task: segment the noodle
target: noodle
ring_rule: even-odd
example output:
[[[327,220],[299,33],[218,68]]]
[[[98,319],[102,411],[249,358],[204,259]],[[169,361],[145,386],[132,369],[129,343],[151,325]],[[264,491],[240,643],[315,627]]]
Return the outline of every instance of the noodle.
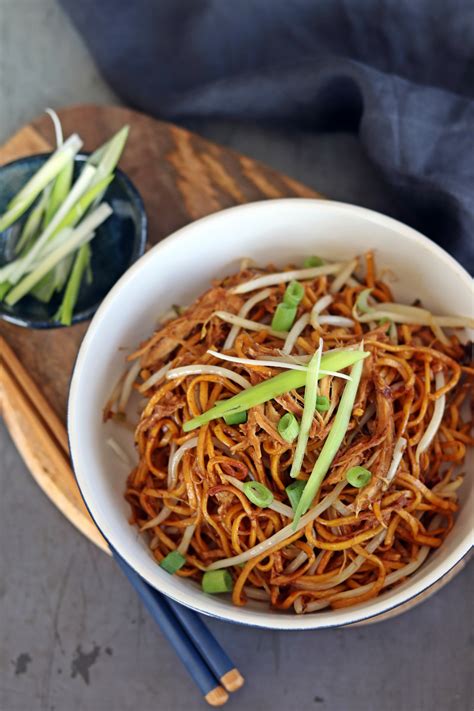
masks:
[[[146,398],[135,433],[138,460],[128,478],[125,496],[132,510],[131,520],[149,539],[150,550],[158,563],[175,550],[186,561],[174,574],[200,581],[205,571],[227,569],[233,579],[232,602],[244,606],[248,600],[280,610],[293,609],[298,614],[362,603],[403,580],[422,565],[432,549],[440,547],[453,525],[466,450],[474,443],[469,405],[473,394],[474,372],[456,330],[467,323],[463,316],[435,316],[421,307],[394,303],[390,288],[378,277],[372,253],[367,254],[363,278],[359,259],[304,269],[289,268],[281,272],[245,263],[240,272],[222,280],[176,317],[166,322],[128,358],[134,361],[117,384],[104,412],[104,419],[125,419],[125,409],[134,388]],[[300,425],[304,410],[309,432],[299,467],[298,481],[307,482],[334,425],[351,369],[321,371],[316,395],[326,404],[311,415],[303,386],[233,412],[210,419],[189,433],[185,424],[242,392],[250,395],[255,387],[285,373],[300,377],[322,341],[323,357],[358,348],[362,340],[366,354],[361,379],[341,444],[306,513],[299,519],[286,492],[299,439],[283,437],[279,420],[289,413]],[[273,330],[272,319],[290,281],[298,279],[304,288],[292,325],[287,331]],[[353,466],[369,470],[370,480],[361,488],[352,487],[345,477]],[[269,505],[253,503],[246,485],[252,481],[271,493]],[[360,313],[359,295],[366,288],[371,289],[372,312]],[[108,440],[118,456],[127,459],[119,446]],[[380,313],[391,321],[378,323]]]

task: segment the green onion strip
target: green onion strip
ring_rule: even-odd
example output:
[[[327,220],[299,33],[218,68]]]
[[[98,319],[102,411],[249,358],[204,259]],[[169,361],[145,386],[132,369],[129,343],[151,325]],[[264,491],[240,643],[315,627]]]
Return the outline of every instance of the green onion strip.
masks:
[[[94,237],[94,230],[112,214],[112,210],[107,203],[103,203],[92,213],[74,230],[67,229],[71,231],[67,241],[58,246],[56,250],[50,254],[42,261],[40,265],[20,281],[8,294],[5,300],[9,305],[13,305],[32,289],[48,271],[54,267],[68,254],[74,251]]]
[[[291,505],[294,511],[296,510],[300,500],[306,484],[306,481],[300,480],[296,480],[286,487],[286,492]]]
[[[77,300],[83,275],[90,258],[90,245],[87,243],[80,247],[75,257],[74,264],[65,292],[63,300],[55,316],[56,319],[66,326],[71,325],[73,316],[73,310]]]
[[[293,370],[281,373],[241,392],[234,396],[220,403],[198,416],[184,423],[182,431],[187,432],[231,412],[242,411],[266,402],[290,391],[305,386],[308,371]],[[369,354],[359,350],[342,350],[322,355],[321,362],[320,376],[324,377],[322,371],[339,371],[367,357]]]
[[[293,525],[296,528],[301,517],[308,510],[342,442],[347,430],[360,381],[363,367],[363,360],[359,360],[352,368],[351,372],[352,380],[347,383],[342,396],[329,434],[316,461],[297,508]],[[359,352],[364,353],[362,344]]]
[[[323,345],[322,339],[320,339],[318,348],[309,363],[305,388],[303,414],[300,427],[300,431],[296,448],[290,472],[290,478],[297,478],[300,472],[307,445],[308,440],[316,404],[317,394],[317,386],[319,375]]]
[[[77,134],[72,134],[64,144],[53,153],[41,167],[14,197],[7,206],[7,210],[0,218],[0,233],[6,229],[24,214],[43,190],[62,170],[68,161],[75,156],[82,146],[82,141]]]

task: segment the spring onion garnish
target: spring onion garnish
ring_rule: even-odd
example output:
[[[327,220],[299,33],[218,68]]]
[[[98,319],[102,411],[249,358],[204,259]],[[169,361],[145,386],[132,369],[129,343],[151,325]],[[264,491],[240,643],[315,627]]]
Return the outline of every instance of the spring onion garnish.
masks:
[[[304,289],[303,285],[298,282],[294,280],[289,283],[285,291],[283,299],[284,303],[291,307],[295,307],[299,305],[304,296]]]
[[[89,244],[85,244],[79,250],[75,258],[74,264],[65,292],[63,300],[55,317],[58,320],[64,325],[71,325],[74,306],[76,304],[83,275],[89,262],[90,256],[90,248]]]
[[[111,175],[116,167],[124,148],[129,132],[129,126],[125,125],[115,134],[109,140],[109,141],[95,151],[89,158],[87,163],[97,168],[97,171],[91,185],[93,187],[100,183]],[[97,202],[101,202],[102,194],[97,195]]]
[[[74,181],[75,169],[80,165],[74,159],[83,141],[75,134],[63,142],[62,128],[59,119],[54,111],[46,109],[53,120],[58,147],[7,206],[7,213],[0,217],[0,232],[18,219],[29,209],[22,225],[16,225],[14,251],[17,258],[0,268],[0,299],[12,305],[29,293],[35,298],[46,303],[50,301],[54,293],[64,291],[63,299],[58,316],[65,325],[70,323],[82,281],[90,283],[93,277],[90,266],[91,249],[85,246],[94,236],[94,226],[86,233],[87,220],[98,208],[109,184],[114,178],[113,172],[123,150],[128,133],[128,126],[123,128],[83,163]]]
[[[270,326],[274,331],[287,332],[291,329],[295,319],[297,310],[295,306],[290,306],[285,302],[278,304]]]
[[[227,425],[237,425],[244,424],[247,420],[247,411],[240,411],[242,412],[237,412],[224,415],[224,420]]]
[[[330,402],[328,397],[326,396],[317,396],[316,403],[316,410],[319,412],[325,412],[329,410],[330,406]]]
[[[42,223],[49,198],[49,186],[44,191],[42,195],[36,204],[29,213],[23,225],[19,240],[17,242],[14,248],[15,255],[19,255],[24,250],[28,247],[40,228]]]
[[[172,575],[184,566],[186,562],[186,558],[182,555],[176,550],[174,550],[167,554],[165,558],[159,563],[160,567],[164,569],[168,573]]]
[[[19,259],[14,262],[14,271],[10,279],[16,283],[27,272],[31,270],[32,263],[38,258],[50,239],[57,233],[60,223],[74,205],[82,196],[89,186],[95,172],[95,168],[86,165],[72,187],[71,190],[47,226],[42,231],[29,250],[22,259]]]
[[[286,491],[289,500],[293,509],[296,510],[297,508],[307,481],[297,480],[286,487]]]
[[[266,507],[277,512],[288,518],[293,518],[294,514],[293,510],[288,506],[282,502],[274,498],[271,503]],[[244,493],[244,489],[245,483],[234,477],[226,474],[222,474],[223,478],[232,485],[240,491]]]
[[[249,481],[244,483],[243,487],[243,491],[246,496],[252,503],[261,508],[266,508],[273,502],[273,493],[264,485],[256,481]]]
[[[317,392],[317,385],[319,374],[323,344],[322,338],[320,339],[319,346],[308,365],[307,377],[305,385],[304,402],[303,412],[297,444],[290,472],[290,477],[297,478],[300,472],[308,440],[316,404]]]
[[[10,289],[12,285],[10,282],[6,281],[2,283],[0,283],[0,298],[1,300]]]
[[[300,518],[309,508],[340,446],[347,431],[362,373],[363,365],[363,360],[360,360],[353,365],[351,372],[352,379],[345,387],[329,434],[316,461],[295,513],[294,526],[297,526]],[[359,353],[364,353],[362,345]]]
[[[367,485],[370,481],[372,477],[372,473],[367,469],[363,467],[359,466],[354,466],[349,469],[346,473],[346,479],[348,483],[352,486],[356,488],[361,488]]]
[[[114,175],[112,174],[89,188],[74,205],[57,226],[56,231],[57,233],[65,227],[75,226],[86,213],[93,203],[97,201],[97,197],[105,191],[105,190],[114,178]]]
[[[0,219],[0,233],[6,229],[22,216],[25,212],[32,204],[38,196],[47,186],[61,171],[70,159],[74,157],[82,146],[82,141],[77,134],[73,134],[61,147],[57,149],[43,165],[9,203],[6,211]]]
[[[305,268],[319,267],[324,264],[324,260],[321,257],[317,256],[311,256],[304,259],[303,266]]]
[[[31,290],[40,280],[45,275],[65,257],[93,238],[95,229],[107,219],[112,213],[111,207],[106,203],[102,203],[99,207],[84,220],[78,227],[71,231],[68,239],[43,260],[39,266],[21,280],[7,295],[5,300],[9,305],[13,305]]]
[[[188,432],[227,413],[246,410],[275,398],[294,389],[297,389],[305,385],[307,372],[293,370],[281,373],[241,392],[225,401],[219,403],[209,410],[183,424],[183,431]],[[321,378],[328,371],[338,371],[351,366],[355,363],[366,358],[369,354],[359,350],[340,350],[322,355],[320,373]],[[175,368],[175,372],[181,369]],[[205,366],[196,366],[201,368]]]
[[[42,225],[44,229],[51,221],[60,206],[65,199],[71,188],[74,168],[74,160],[71,158],[66,164],[54,181],[51,190],[44,214]]]
[[[298,435],[299,431],[299,424],[297,420],[293,414],[289,412],[282,416],[278,423],[277,429],[279,433],[284,440],[288,442],[293,442]]]
[[[202,579],[202,587],[203,591],[209,594],[214,594],[231,592],[233,587],[232,575],[226,570],[214,570],[205,572]]]

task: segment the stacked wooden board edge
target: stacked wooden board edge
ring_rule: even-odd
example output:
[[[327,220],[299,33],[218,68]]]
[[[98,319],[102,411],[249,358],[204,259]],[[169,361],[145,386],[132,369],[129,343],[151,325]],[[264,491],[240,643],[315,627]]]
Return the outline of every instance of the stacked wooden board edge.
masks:
[[[78,131],[84,140],[84,151],[93,150],[125,124],[130,125],[130,136],[119,166],[126,172],[141,194],[148,217],[148,248],[188,223],[219,210],[248,202],[286,197],[323,198],[320,194],[293,179],[250,158],[218,145],[175,125],[153,119],[141,113],[121,107],[80,105],[58,110],[65,136]],[[82,500],[70,466],[65,423],[69,383],[77,352],[88,325],[84,323],[66,329],[30,330],[0,321],[1,353],[0,390],[2,415],[18,450],[38,484],[65,516],[86,536],[106,552],[107,546],[90,517]],[[54,143],[54,129],[48,116],[42,116],[22,128],[0,148],[0,166],[21,157],[52,150]],[[408,609],[440,588],[462,567],[461,563],[428,591],[400,607],[370,621],[385,619]]]

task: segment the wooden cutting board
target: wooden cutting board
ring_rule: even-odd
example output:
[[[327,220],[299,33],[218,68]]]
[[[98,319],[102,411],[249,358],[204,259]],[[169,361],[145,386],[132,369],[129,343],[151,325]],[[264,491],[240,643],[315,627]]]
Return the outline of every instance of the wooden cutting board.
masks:
[[[246,202],[291,196],[320,197],[317,193],[301,184],[251,159],[219,146],[176,126],[124,108],[82,105],[58,111],[65,137],[77,131],[84,140],[84,151],[93,150],[125,124],[130,124],[130,134],[120,165],[137,187],[144,201],[148,219],[148,247],[190,222],[218,210]],[[39,485],[74,525],[97,544],[106,549],[104,542],[88,515],[69,466],[66,437],[64,429],[69,383],[76,354],[87,327],[87,322],[67,329],[42,330],[28,330],[0,321],[0,333],[38,387],[41,403],[35,411],[44,413],[48,431],[61,432],[52,440],[61,446],[62,456],[54,456],[52,446],[45,446],[45,433],[28,419],[28,406],[7,382],[6,374],[1,380],[3,416],[19,451]],[[0,165],[24,156],[52,150],[54,143],[54,132],[50,117],[43,115],[16,133],[0,150]]]
[[[84,151],[93,150],[125,124],[130,124],[130,135],[120,166],[134,182],[144,201],[148,218],[148,247],[190,222],[221,209],[252,201],[285,197],[301,197],[322,198],[319,194],[298,182],[252,159],[210,142],[175,125],[155,120],[143,114],[120,107],[84,105],[63,109],[58,112],[66,136],[77,131],[84,140]],[[75,358],[88,324],[80,324],[70,328],[40,331],[25,329],[0,321],[0,340],[8,365],[0,371],[0,392],[3,417],[19,451],[38,484],[65,516],[86,536],[105,551],[107,547],[85,508],[70,467],[65,428],[68,387]],[[0,149],[0,165],[24,156],[52,150],[54,143],[54,133],[49,117],[42,116],[20,130]],[[32,380],[27,397],[12,385],[11,373],[25,372]],[[412,600],[388,617],[416,604]],[[448,575],[435,588],[447,582]],[[417,602],[426,597],[426,593],[418,598]]]

